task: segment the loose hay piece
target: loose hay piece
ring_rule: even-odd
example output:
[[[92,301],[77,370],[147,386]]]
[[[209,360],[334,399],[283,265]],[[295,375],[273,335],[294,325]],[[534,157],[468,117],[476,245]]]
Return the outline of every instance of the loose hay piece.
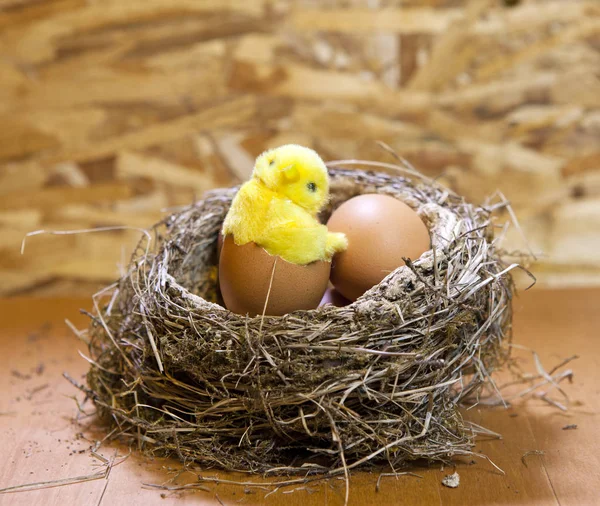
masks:
[[[393,272],[354,303],[346,307],[325,306],[313,311],[299,311],[280,317],[248,318],[229,312],[221,306],[217,280],[217,235],[236,189],[218,190],[154,227],[152,245],[142,239],[126,274],[104,295],[111,295],[93,318],[90,330],[90,355],[89,388],[100,414],[120,429],[119,433],[138,439],[146,452],[231,470],[341,474],[356,467],[388,462],[394,469],[413,459],[440,460],[471,453],[476,429],[464,422],[457,406],[468,396],[474,397],[507,356],[502,344],[511,337],[511,266],[504,265],[493,238],[492,208],[475,207],[445,188],[402,166],[378,165],[376,169],[395,169],[394,174],[339,167],[350,164],[360,166],[371,162],[330,163],[332,197],[324,217],[348,198],[363,193],[380,193],[397,197],[416,209],[431,230],[433,249]]]

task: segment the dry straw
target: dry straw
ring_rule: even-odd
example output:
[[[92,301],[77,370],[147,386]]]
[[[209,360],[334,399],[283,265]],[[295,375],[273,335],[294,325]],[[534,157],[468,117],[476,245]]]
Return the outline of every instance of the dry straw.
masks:
[[[203,200],[167,218],[142,239],[126,274],[106,292],[105,305],[97,304],[90,331],[89,395],[119,434],[135,438],[146,453],[179,457],[182,461],[231,470],[341,474],[358,467],[388,463],[395,469],[414,459],[445,460],[452,456],[471,454],[478,427],[465,423],[458,408],[466,398],[476,398],[494,370],[504,362],[511,329],[512,265],[505,265],[493,236],[495,207],[477,207],[401,162],[395,165],[361,161],[330,162],[332,196],[324,217],[349,197],[365,193],[379,193],[397,197],[417,210],[432,232],[432,250],[391,273],[352,305],[340,308],[328,305],[312,311],[299,311],[280,317],[249,318],[228,312],[220,303],[217,279],[217,235],[236,189],[214,190]]]

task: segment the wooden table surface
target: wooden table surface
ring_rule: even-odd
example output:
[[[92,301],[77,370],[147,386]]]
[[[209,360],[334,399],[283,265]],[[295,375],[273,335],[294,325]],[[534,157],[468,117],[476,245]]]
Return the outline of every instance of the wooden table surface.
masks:
[[[350,482],[350,505],[443,504],[448,505],[512,504],[569,505],[600,504],[600,443],[597,436],[600,419],[600,344],[598,330],[600,323],[600,290],[538,291],[534,289],[521,295],[515,302],[515,343],[536,349],[547,370],[576,353],[580,357],[566,365],[574,371],[573,384],[561,383],[570,398],[570,409],[564,412],[536,397],[520,400],[507,409],[476,407],[466,413],[467,418],[501,434],[504,438],[482,440],[476,447],[506,473],[501,473],[485,460],[479,458],[474,464],[468,459],[457,464],[461,485],[453,490],[443,486],[440,481],[455,470],[439,466],[412,469],[418,476],[383,477],[376,492],[377,473],[354,473]],[[86,348],[75,338],[63,321],[67,318],[82,328],[87,320],[77,312],[79,307],[90,307],[89,301],[82,299],[0,299],[0,456],[0,489],[25,484],[65,479],[101,472],[107,467],[88,450],[94,441],[103,437],[92,416],[75,418],[78,412],[73,397],[83,398],[62,376],[63,370],[81,381],[88,365],[77,352]],[[344,481],[337,479],[298,489],[281,489],[266,497],[267,489],[208,483],[206,491],[166,491],[146,487],[142,484],[167,484],[172,477],[178,484],[195,482],[196,477],[189,472],[177,477],[178,461],[164,459],[148,460],[134,449],[123,462],[112,467],[107,478],[38,490],[0,493],[0,504],[13,505],[168,505],[172,504],[227,505],[342,505],[344,498]],[[130,452],[123,444],[101,445],[98,453],[116,464]],[[253,476],[205,471],[202,476],[216,476],[238,481],[261,481]],[[530,359],[522,365],[536,371]],[[90,414],[94,407],[87,405],[83,408]],[[574,424],[577,428],[563,429]]]

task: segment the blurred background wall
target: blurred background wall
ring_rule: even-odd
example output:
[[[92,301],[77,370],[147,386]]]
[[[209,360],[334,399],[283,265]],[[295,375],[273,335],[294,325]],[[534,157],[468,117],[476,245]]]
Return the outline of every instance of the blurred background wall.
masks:
[[[374,142],[382,140],[428,175],[438,176],[477,203],[499,188],[510,199],[534,250],[545,252],[535,270],[542,284],[553,286],[600,284],[600,3],[596,0],[472,0],[295,0],[0,0],[0,294],[88,294],[116,278],[140,232],[120,231],[80,235],[31,237],[24,256],[18,252],[24,234],[35,229],[75,229],[121,225],[148,227],[172,208],[190,203],[208,189],[247,179],[255,156],[268,147],[290,142],[313,146],[327,159],[356,158],[391,160]],[[509,247],[525,249],[517,234],[511,234]]]

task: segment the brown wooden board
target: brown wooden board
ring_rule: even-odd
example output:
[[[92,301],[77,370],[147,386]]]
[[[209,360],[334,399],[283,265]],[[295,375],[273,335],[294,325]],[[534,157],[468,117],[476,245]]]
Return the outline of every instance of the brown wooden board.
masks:
[[[476,407],[464,413],[467,418],[502,435],[502,440],[486,438],[477,444],[476,450],[487,456],[506,473],[501,473],[484,459],[462,459],[455,467],[416,467],[409,470],[421,476],[382,477],[377,493],[378,473],[355,472],[350,479],[350,505],[357,505],[482,505],[486,504],[597,505],[600,486],[600,444],[596,435],[600,420],[600,343],[598,339],[600,290],[545,291],[533,289],[515,300],[515,343],[535,349],[547,370],[576,353],[580,357],[567,365],[574,371],[573,384],[561,383],[570,397],[570,409],[565,412],[534,397],[517,401],[509,409]],[[107,467],[90,454],[89,448],[106,434],[92,416],[79,415],[73,397],[83,398],[61,375],[65,370],[79,382],[88,366],[78,353],[78,349],[85,353],[85,347],[64,324],[65,317],[83,329],[87,321],[77,310],[90,307],[89,299],[43,298],[0,299],[0,428],[0,488],[75,477],[101,472]],[[181,466],[176,460],[144,458],[136,449],[120,444],[101,445],[99,453],[114,464],[129,455],[123,462],[113,467],[107,477],[86,482],[32,491],[0,494],[0,505],[144,505],[194,504],[199,505],[342,505],[344,498],[344,482],[340,479],[299,487],[283,488],[265,498],[267,489],[206,483],[207,491],[164,491],[148,488],[142,484],[181,484],[197,482],[194,475],[186,472],[171,483]],[[241,481],[261,482],[261,477],[205,470],[202,476]],[[456,470],[460,476],[460,486],[452,490],[440,484],[443,478]],[[523,360],[523,368],[536,372],[530,361]],[[84,409],[91,414],[94,407],[85,404]]]

